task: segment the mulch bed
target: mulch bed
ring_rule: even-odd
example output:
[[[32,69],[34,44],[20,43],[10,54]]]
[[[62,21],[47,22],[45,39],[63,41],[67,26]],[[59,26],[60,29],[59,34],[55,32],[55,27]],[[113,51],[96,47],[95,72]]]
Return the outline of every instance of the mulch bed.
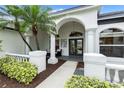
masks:
[[[78,62],[78,63],[74,72],[74,75],[84,75],[84,69],[83,71],[84,66],[84,62]]]
[[[80,68],[84,68],[84,62],[78,62],[76,69]]]
[[[43,81],[50,75],[55,71],[63,64],[66,62],[63,60],[58,60],[60,61],[56,64],[47,64],[47,66],[46,70],[42,72],[38,75],[36,77],[29,85],[25,85],[20,83],[13,79],[11,79],[6,76],[2,74],[0,74],[0,87],[3,88],[33,88],[37,86],[38,85]]]

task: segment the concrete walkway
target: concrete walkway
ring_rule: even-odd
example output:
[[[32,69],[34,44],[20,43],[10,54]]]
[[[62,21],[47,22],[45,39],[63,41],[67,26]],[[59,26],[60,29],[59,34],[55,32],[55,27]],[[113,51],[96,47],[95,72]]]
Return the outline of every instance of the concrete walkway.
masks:
[[[67,61],[53,73],[46,79],[40,84],[35,88],[64,88],[64,85],[67,80],[72,76],[76,68],[77,64],[77,62],[69,61]]]

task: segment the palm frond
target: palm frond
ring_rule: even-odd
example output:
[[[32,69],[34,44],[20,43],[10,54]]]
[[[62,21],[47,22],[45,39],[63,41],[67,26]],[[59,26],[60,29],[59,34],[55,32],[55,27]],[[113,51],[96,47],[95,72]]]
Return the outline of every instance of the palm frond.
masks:
[[[24,21],[20,23],[20,31],[22,32],[26,32],[27,28],[29,28],[28,24]]]
[[[7,20],[2,18],[0,18],[0,28],[3,29],[8,25],[12,23],[12,21],[11,20]]]

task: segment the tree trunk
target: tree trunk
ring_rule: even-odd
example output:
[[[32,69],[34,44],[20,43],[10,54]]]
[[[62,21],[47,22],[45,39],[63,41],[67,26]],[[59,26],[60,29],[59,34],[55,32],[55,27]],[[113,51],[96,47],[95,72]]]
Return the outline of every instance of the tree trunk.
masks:
[[[38,35],[34,35],[35,40],[36,44],[37,50],[40,50],[39,44],[37,36]]]
[[[32,25],[32,30],[34,37],[37,49],[38,50],[40,50],[38,39],[37,35],[38,33],[37,25],[35,24]]]
[[[25,44],[27,45],[30,50],[30,51],[34,51],[33,50],[29,44],[27,42],[20,31],[17,32],[20,34],[20,35]]]
[[[15,25],[15,29],[20,35],[25,44],[27,45],[30,50],[30,51],[34,51],[33,50],[26,40],[25,39],[20,31],[20,24],[18,20],[18,18],[19,17],[15,16],[15,21],[16,19]]]

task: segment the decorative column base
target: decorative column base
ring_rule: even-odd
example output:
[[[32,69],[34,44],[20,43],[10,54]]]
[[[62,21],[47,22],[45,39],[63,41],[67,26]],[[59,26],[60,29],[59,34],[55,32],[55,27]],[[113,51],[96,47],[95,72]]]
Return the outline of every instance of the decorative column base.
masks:
[[[51,58],[51,56],[48,60],[48,64],[54,64],[58,63],[58,59],[54,57]]]

